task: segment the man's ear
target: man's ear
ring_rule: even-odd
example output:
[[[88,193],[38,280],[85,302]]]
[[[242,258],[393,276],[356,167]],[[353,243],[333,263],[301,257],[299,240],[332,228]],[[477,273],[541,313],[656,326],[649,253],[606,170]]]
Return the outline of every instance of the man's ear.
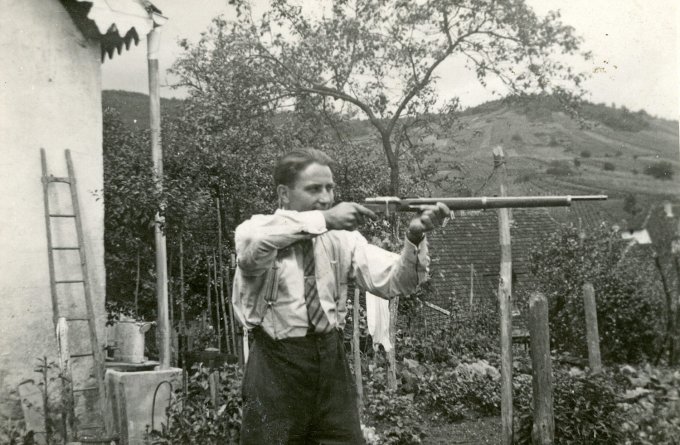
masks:
[[[281,184],[280,183],[277,187],[278,203],[280,208],[286,208],[288,205],[290,201],[289,196],[289,190],[288,186]]]

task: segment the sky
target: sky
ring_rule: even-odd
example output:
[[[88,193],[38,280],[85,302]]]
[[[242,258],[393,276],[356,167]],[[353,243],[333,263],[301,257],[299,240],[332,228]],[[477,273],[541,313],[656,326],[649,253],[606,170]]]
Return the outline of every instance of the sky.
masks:
[[[584,38],[583,49],[593,51],[593,60],[581,63],[576,67],[593,75],[584,86],[590,93],[588,97],[591,102],[622,105],[633,111],[643,109],[653,115],[670,119],[678,119],[680,111],[680,37],[678,30],[680,19],[680,3],[676,0],[525,0],[541,16],[548,11],[560,9],[563,23],[573,26],[578,34]],[[235,13],[227,0],[152,0],[169,20],[163,27],[161,50],[159,57],[162,83],[161,95],[165,97],[181,97],[183,92],[170,88],[174,79],[165,72],[181,52],[176,42],[183,37],[196,42],[201,32],[207,29],[212,18],[220,14],[233,17]],[[138,46],[106,60],[103,66],[103,88],[148,93],[146,43],[143,38]],[[436,73],[439,77],[438,90],[443,98],[459,97],[463,107],[473,106],[498,97],[492,94],[493,84],[486,88],[479,85],[473,73],[466,70],[463,65],[452,61],[441,65]]]

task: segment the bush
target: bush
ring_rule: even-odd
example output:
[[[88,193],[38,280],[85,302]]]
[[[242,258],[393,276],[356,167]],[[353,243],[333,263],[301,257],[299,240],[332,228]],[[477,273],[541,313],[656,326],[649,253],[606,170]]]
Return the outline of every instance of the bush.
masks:
[[[663,314],[664,301],[655,270],[650,262],[633,254],[623,255],[626,244],[617,232],[602,226],[589,232],[587,237],[581,242],[578,229],[569,226],[553,234],[531,253],[531,268],[539,287],[545,294],[549,302],[551,339],[554,347],[581,356],[586,356],[585,329],[582,294],[583,283],[589,281],[593,283],[597,300],[598,321],[602,355],[605,360],[631,363],[654,357],[664,334],[663,321],[659,314]]]
[[[591,156],[591,152],[587,150],[583,150],[582,152],[581,150],[581,157],[584,158],[590,158]]]
[[[608,171],[613,171],[615,170],[615,166],[613,163],[609,162],[604,162],[603,166],[603,170]]]
[[[578,158],[574,158],[573,160],[574,166],[578,168],[579,166],[580,168],[581,162],[579,158]]]
[[[398,391],[391,391],[387,389],[385,379],[385,368],[377,368],[373,373],[364,383],[364,413],[368,419],[368,425],[376,427],[381,440],[380,444],[398,444],[403,445],[420,444],[425,434],[422,427],[421,417],[413,400],[413,395],[402,394]]]
[[[673,167],[671,163],[667,161],[660,161],[645,168],[645,174],[652,176],[657,179],[667,180],[671,180],[674,174]]]
[[[515,133],[514,133],[511,138],[512,141],[517,142],[523,142],[523,140],[521,136],[519,134]]]
[[[546,173],[556,176],[568,176],[573,174],[573,172],[569,166],[566,162],[558,161],[552,161],[547,169],[546,168]]]
[[[484,416],[490,416],[499,415],[501,399],[500,392],[500,378],[486,375],[444,368],[440,368],[420,380],[417,398],[419,405],[427,412],[435,417],[442,417],[448,421],[452,422]]]
[[[560,445],[583,444],[616,445],[624,443],[625,435],[621,427],[625,419],[623,410],[617,403],[618,395],[621,391],[621,386],[613,376],[604,373],[599,375],[570,376],[566,371],[553,370],[553,401],[555,432],[555,443]],[[531,392],[531,378],[520,383],[521,388],[515,392],[514,404],[516,408],[516,444],[521,445],[528,445],[532,443],[531,434],[533,419]]]
[[[240,434],[242,401],[241,396],[241,372],[237,365],[226,365],[219,370],[220,384],[218,391],[221,402],[220,406],[214,406],[211,400],[208,381],[211,370],[201,366],[189,378],[186,395],[179,389],[175,394],[172,402],[168,410],[168,425],[164,425],[161,431],[152,431],[151,436],[153,443],[210,444],[238,444]]]

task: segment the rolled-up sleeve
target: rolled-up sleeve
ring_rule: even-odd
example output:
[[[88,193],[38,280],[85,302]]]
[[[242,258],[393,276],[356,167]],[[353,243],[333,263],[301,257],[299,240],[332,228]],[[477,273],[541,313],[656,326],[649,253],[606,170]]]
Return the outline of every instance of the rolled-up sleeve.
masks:
[[[257,215],[238,226],[235,232],[235,244],[239,268],[246,275],[255,276],[260,275],[272,266],[278,251],[300,240],[316,236],[327,231],[325,219],[320,211],[297,212],[293,211],[278,210],[274,215]]]
[[[356,232],[354,237],[355,245],[353,255],[352,272],[360,287],[382,298],[390,298],[411,293],[415,291],[418,284],[427,280],[429,267],[429,259],[427,242],[425,238],[416,246],[407,239],[400,255],[390,252],[368,243],[364,237]]]

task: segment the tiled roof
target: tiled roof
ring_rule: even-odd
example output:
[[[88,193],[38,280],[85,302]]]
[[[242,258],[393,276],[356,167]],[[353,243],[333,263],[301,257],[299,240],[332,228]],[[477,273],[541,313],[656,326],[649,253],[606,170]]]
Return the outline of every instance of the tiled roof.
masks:
[[[487,298],[492,297],[498,282],[500,262],[499,232],[497,211],[488,211],[470,212],[455,217],[447,226],[428,235],[432,259],[432,283],[436,293],[431,302],[445,309],[453,308],[451,298],[467,303],[472,285],[474,298]],[[517,288],[526,287],[532,280],[529,267],[529,255],[532,247],[540,244],[540,240],[558,228],[559,224],[545,209],[512,209],[511,240],[514,284]]]
[[[153,28],[155,23],[166,20],[160,15],[161,11],[147,0],[60,0],[83,33],[88,37],[101,40],[102,58],[107,55],[112,58],[115,50],[119,55],[124,48],[128,50],[132,42],[138,44],[140,38],[149,33]]]

